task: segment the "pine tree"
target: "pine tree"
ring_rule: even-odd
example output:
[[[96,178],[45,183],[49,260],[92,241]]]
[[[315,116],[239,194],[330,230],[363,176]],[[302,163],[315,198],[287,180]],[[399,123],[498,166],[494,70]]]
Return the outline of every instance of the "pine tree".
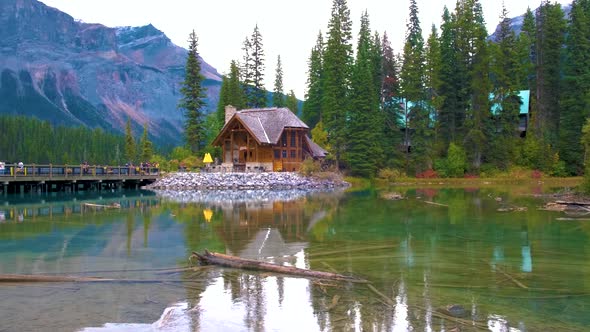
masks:
[[[234,106],[238,109],[243,109],[245,106],[245,102],[246,98],[244,94],[244,90],[242,88],[242,84],[240,81],[240,75],[239,64],[233,59],[230,64],[230,72],[228,78],[228,89],[226,98],[227,104],[223,106],[231,105]]]
[[[442,98],[439,91],[441,84],[440,78],[441,72],[441,52],[438,31],[434,23],[431,28],[431,32],[426,43],[425,56],[426,63],[425,64],[425,100],[429,102],[433,109],[434,114],[432,114],[434,119],[438,119],[437,111],[439,110],[442,104]],[[433,141],[433,154],[436,154],[437,146],[439,144],[436,130],[436,126],[434,126]]]
[[[222,125],[225,121],[225,106],[229,104],[227,100],[229,95],[229,79],[226,75],[222,75],[222,82],[220,90],[219,99],[216,110],[215,120],[220,130]]]
[[[133,136],[131,125],[131,121],[128,117],[126,124],[125,133],[125,157],[127,162],[133,164],[136,160],[136,153],[137,153],[135,140]]]
[[[299,112],[298,101],[293,90],[292,91],[291,89],[286,98],[285,107],[286,107],[292,111],[293,113],[297,115]]]
[[[533,114],[533,132],[542,142],[551,146],[555,146],[558,142],[559,122],[560,118],[559,109],[560,77],[561,73],[560,58],[564,40],[565,24],[564,15],[560,5],[556,3],[554,4],[544,1],[537,11],[536,18],[537,35],[536,46],[536,113]]]
[[[351,43],[352,35],[351,29],[352,25],[350,18],[350,11],[345,0],[333,0],[332,15],[328,27],[328,38],[326,47],[324,53],[323,71],[324,75],[323,80],[322,107],[322,120],[328,135],[337,166],[339,168],[339,163],[345,150],[346,137],[347,113],[349,109],[349,104],[348,95],[350,88],[350,77],[353,60]]]
[[[535,82],[535,78],[536,46],[536,25],[534,13],[528,8],[524,16],[522,28],[517,40],[517,53],[519,68],[518,72],[519,84],[518,86],[519,90],[530,90],[532,96],[536,89],[534,88]]]
[[[240,80],[242,84],[243,93],[244,97],[244,103],[245,107],[250,107],[253,91],[253,74],[251,70],[251,61],[252,63],[251,54],[251,49],[252,47],[250,39],[246,37],[243,43],[242,49],[243,53],[242,61],[240,64]]]
[[[466,0],[466,16],[472,20],[469,25],[472,43],[468,50],[470,64],[468,73],[470,94],[469,96],[471,112],[467,122],[468,128],[465,139],[465,149],[472,162],[472,166],[475,170],[479,170],[484,158],[484,152],[490,130],[489,126],[490,110],[490,106],[489,95],[491,91],[491,86],[489,76],[490,69],[489,62],[489,56],[487,38],[487,32],[484,21],[482,8],[478,0]]]
[[[215,120],[206,121],[211,128],[209,129],[215,133],[207,136],[214,138],[225,123],[225,107],[231,105],[241,110],[244,106],[244,93],[240,81],[240,77],[238,63],[233,59],[230,64],[230,71],[229,75],[224,75],[222,78],[222,85],[221,85],[219,101],[216,112]]]
[[[402,167],[402,152],[401,148],[402,144],[401,124],[403,118],[402,109],[400,106],[400,88],[398,62],[386,33],[384,33],[382,43],[382,52],[383,56],[382,63],[382,82],[380,90],[380,107],[383,113],[384,121],[383,120],[384,128],[384,150],[388,160],[386,162],[391,167]]]
[[[273,94],[272,101],[273,106],[278,107],[285,107],[285,98],[283,90],[283,73],[280,55],[277,58],[277,63],[275,77],[275,81]]]
[[[199,56],[197,49],[198,45],[198,39],[194,30],[189,34],[189,49],[186,64],[185,79],[180,90],[183,95],[179,104],[179,108],[184,109],[185,113],[185,138],[187,146],[193,153],[197,153],[203,144],[205,137],[203,122],[203,108],[205,105],[205,90],[202,84],[204,79],[201,73],[201,66]]]
[[[322,112],[321,110],[323,85],[323,59],[324,46],[322,34],[320,31],[315,45],[312,50],[308,62],[308,68],[307,89],[305,97],[305,101],[303,107],[303,113],[302,117],[304,122],[311,128],[315,127],[321,118]]]
[[[357,176],[368,177],[374,176],[377,168],[383,158],[383,152],[380,145],[382,141],[378,135],[380,131],[375,130],[382,122],[378,122],[379,108],[378,92],[375,88],[374,58],[372,51],[374,46],[370,31],[368,15],[365,11],[361,18],[361,26],[358,39],[357,54],[353,70],[351,82],[351,107],[349,113],[349,120],[347,140],[346,160],[352,174]]]
[[[563,92],[561,96],[560,113],[560,151],[559,155],[565,163],[568,174],[582,174],[584,170],[584,149],[577,143],[581,141],[582,129],[585,121],[590,115],[590,0],[575,0],[572,4],[567,35],[563,73]]]
[[[511,27],[507,9],[503,6],[500,18],[500,28],[495,43],[491,44],[492,52],[492,62],[491,69],[493,88],[493,101],[495,105],[494,126],[490,139],[490,148],[488,152],[488,160],[501,169],[507,169],[513,159],[514,150],[517,145],[520,106],[522,102],[519,95],[518,87],[521,81],[519,74],[520,67],[516,35]]]
[[[151,160],[153,153],[153,143],[149,140],[148,135],[148,128],[147,123],[144,125],[142,137],[140,141],[141,152],[140,154],[141,162],[148,162]]]
[[[410,12],[407,27],[402,66],[400,75],[401,79],[402,95],[404,98],[405,121],[404,128],[404,138],[405,144],[411,144],[411,149],[412,153],[410,156],[410,148],[406,149],[405,168],[407,174],[410,170],[410,166],[414,172],[421,172],[432,167],[432,162],[430,154],[430,148],[431,140],[429,107],[425,103],[426,96],[424,83],[425,75],[425,63],[424,42],[418,16],[418,8],[415,0],[410,0]]]
[[[437,129],[438,146],[437,153],[442,156],[447,150],[450,142],[462,140],[462,132],[466,115],[465,97],[462,91],[465,88],[463,83],[466,79],[463,64],[459,61],[456,38],[457,32],[455,15],[450,13],[446,6],[444,8],[442,19],[443,23],[441,27],[440,46],[441,61],[440,66],[440,73],[439,77],[440,81],[439,94],[441,98],[441,102],[439,106]]]
[[[244,57],[246,62],[245,64],[246,68],[244,73],[247,79],[243,81],[246,87],[247,107],[254,108],[260,108],[265,107],[267,103],[266,96],[266,92],[264,86],[264,72],[265,68],[264,61],[264,53],[261,35],[257,25],[256,25],[249,41],[245,43],[244,48],[248,55]]]

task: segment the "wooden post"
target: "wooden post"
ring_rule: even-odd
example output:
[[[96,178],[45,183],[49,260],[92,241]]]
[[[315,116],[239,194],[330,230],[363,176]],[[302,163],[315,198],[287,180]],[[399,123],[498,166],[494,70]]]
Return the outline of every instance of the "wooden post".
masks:
[[[234,160],[234,132],[232,131],[230,138],[230,149],[231,153],[230,154],[230,159],[233,166]]]

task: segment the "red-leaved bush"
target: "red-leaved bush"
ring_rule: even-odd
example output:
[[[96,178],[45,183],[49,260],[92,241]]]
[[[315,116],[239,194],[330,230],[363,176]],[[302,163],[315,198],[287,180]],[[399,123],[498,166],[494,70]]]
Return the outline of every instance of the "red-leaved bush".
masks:
[[[438,178],[438,173],[434,170],[430,169],[416,175],[417,178]]]

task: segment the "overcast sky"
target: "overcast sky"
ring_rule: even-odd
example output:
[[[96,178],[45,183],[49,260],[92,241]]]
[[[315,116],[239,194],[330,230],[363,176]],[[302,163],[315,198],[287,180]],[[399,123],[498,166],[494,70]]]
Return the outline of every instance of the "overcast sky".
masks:
[[[150,23],[163,32],[176,44],[186,48],[189,33],[194,29],[199,39],[199,52],[204,59],[221,73],[227,73],[231,59],[239,60],[242,56],[241,47],[246,36],[250,36],[256,24],[261,32],[266,59],[265,87],[269,90],[273,89],[277,56],[281,55],[285,93],[293,89],[300,100],[304,97],[307,73],[307,60],[320,30],[325,34],[330,16],[332,0],[214,0],[210,1],[196,0],[41,0],[48,5],[57,8],[87,23],[100,23],[110,27],[146,25]],[[358,35],[361,13],[368,11],[372,30],[377,30],[381,35],[387,31],[395,51],[399,52],[402,47],[408,13],[409,0],[348,0],[353,26],[354,35]],[[443,8],[446,4],[452,11],[457,0],[417,0],[422,28],[427,36],[432,24],[440,25]],[[501,0],[481,0],[488,31],[493,31],[498,22],[502,4]],[[511,17],[523,14],[528,7],[537,8],[541,0],[509,0],[505,2]],[[559,0],[561,4],[571,0]]]

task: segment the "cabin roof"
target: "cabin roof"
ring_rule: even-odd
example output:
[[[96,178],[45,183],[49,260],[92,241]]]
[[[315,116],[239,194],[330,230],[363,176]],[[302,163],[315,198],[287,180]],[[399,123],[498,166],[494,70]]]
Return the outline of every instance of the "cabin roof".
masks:
[[[521,90],[517,92],[520,98],[521,102],[519,110],[519,114],[522,115],[526,115],[529,113],[530,95],[530,90]],[[501,104],[494,102],[495,96],[493,93],[490,93],[490,99],[492,102],[491,110],[494,115],[498,114],[502,109]]]
[[[317,144],[311,140],[308,136],[305,136],[305,139],[310,149],[310,151],[313,157],[324,158],[327,156],[328,152],[322,148]]]
[[[229,125],[236,119],[240,121],[258,142],[260,144],[264,143],[271,144],[277,144],[280,138],[282,133],[285,128],[298,128],[309,129],[309,127],[287,108],[261,108],[259,109],[246,109],[238,111],[233,116],[225,125],[215,140],[214,144],[220,144],[219,140],[227,130]]]

